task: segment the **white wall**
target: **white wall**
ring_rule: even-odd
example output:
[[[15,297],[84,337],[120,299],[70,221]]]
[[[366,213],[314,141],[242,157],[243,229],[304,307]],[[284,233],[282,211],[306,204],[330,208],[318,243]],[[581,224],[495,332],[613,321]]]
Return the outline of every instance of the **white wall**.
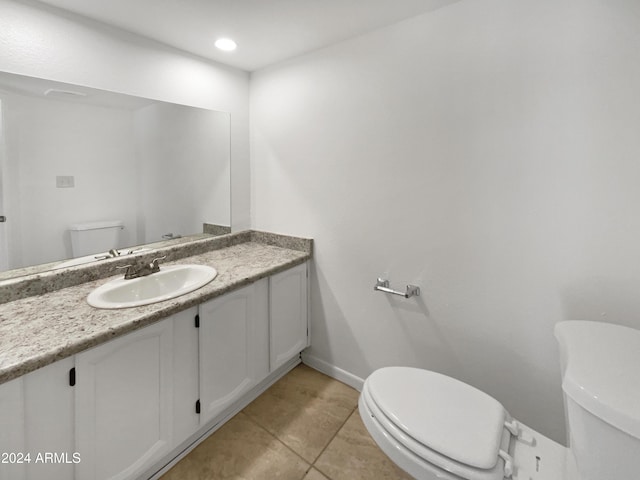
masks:
[[[482,389],[499,399],[516,417],[561,442],[564,429],[557,348],[553,335],[553,324],[564,319],[593,319],[640,327],[640,134],[640,53],[639,7],[629,0],[478,0],[462,2],[252,74],[251,85],[252,227],[316,238],[315,270],[312,277],[312,345],[310,356],[362,378],[380,366],[398,364],[419,366],[453,375]],[[387,277],[396,289],[413,282],[423,288],[420,299],[405,300],[372,291],[377,276]]]
[[[99,23],[32,1],[0,0],[0,70],[86,86],[187,105],[224,111],[231,114],[232,191],[232,226],[235,231],[249,227],[249,218],[248,73],[211,62]]]

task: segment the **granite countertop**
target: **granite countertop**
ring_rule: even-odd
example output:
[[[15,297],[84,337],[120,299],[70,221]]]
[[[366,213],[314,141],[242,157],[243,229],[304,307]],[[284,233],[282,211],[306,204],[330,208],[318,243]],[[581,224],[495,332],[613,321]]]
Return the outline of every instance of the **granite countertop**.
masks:
[[[0,304],[0,384],[139,328],[265,277],[303,263],[311,257],[310,251],[301,251],[251,241],[191,256],[167,264],[199,264],[213,266],[219,273],[211,283],[191,293],[165,301],[144,306],[112,310],[95,309],[87,304],[86,297],[93,289],[121,275],[93,281],[47,293]]]

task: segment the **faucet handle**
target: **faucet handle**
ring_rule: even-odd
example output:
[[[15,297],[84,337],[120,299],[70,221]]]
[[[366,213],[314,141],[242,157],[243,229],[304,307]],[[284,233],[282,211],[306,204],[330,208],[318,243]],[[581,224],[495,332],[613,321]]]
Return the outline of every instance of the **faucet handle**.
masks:
[[[132,274],[132,270],[131,269],[135,266],[132,264],[129,264],[125,265],[117,266],[114,268],[119,269],[126,269],[125,272],[124,278],[126,279],[130,279]]]
[[[159,261],[162,260],[166,259],[167,256],[165,254],[164,256],[153,259],[153,260],[150,265],[151,269],[152,267],[152,272],[156,272],[159,271],[160,267],[159,266]]]

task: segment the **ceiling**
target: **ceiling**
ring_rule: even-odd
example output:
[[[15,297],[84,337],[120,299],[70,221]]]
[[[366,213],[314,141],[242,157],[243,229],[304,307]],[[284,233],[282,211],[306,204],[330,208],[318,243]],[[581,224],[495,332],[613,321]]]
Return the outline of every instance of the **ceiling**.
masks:
[[[42,2],[155,40],[179,49],[244,70],[252,71],[297,55],[329,45],[453,3],[460,0],[107,0],[41,0]],[[218,37],[231,37],[239,46],[235,52],[221,52],[212,45]]]

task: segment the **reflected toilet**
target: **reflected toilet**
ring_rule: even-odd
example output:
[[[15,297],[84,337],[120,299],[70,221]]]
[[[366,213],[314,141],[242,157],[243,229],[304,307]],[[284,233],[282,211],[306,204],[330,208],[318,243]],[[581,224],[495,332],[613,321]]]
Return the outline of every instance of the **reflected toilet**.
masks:
[[[109,250],[120,247],[120,235],[121,231],[124,227],[123,221],[119,220],[101,221],[71,224],[69,230],[71,239],[72,253],[72,257],[80,257],[109,251]]]

